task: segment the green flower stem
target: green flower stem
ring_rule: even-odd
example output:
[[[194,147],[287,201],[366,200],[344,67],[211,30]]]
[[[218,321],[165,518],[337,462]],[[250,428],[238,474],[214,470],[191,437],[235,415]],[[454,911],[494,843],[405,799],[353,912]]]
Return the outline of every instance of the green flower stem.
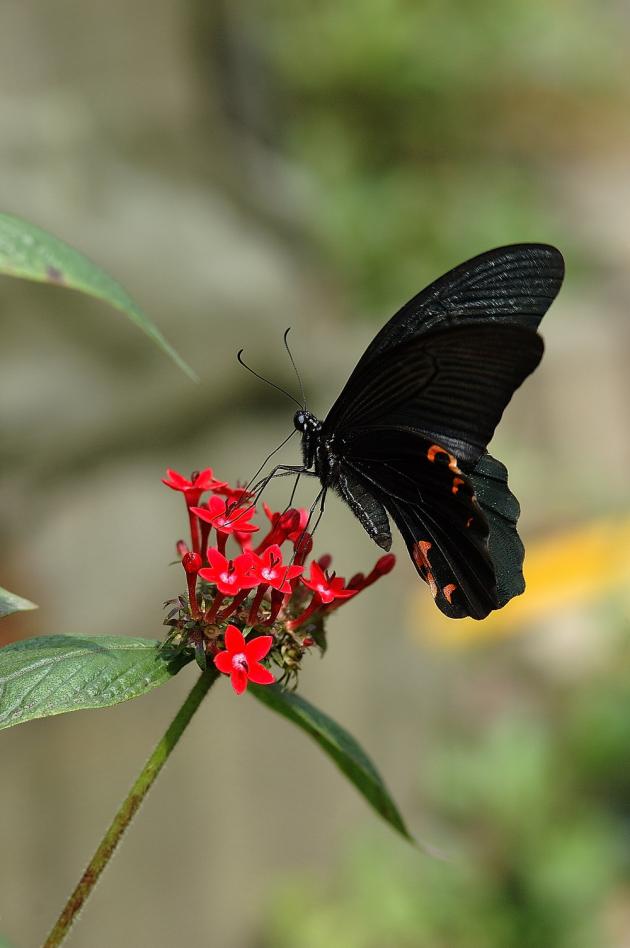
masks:
[[[90,862],[44,943],[43,948],[57,948],[65,939],[80,910],[96,885],[123,835],[158,775],[211,686],[219,675],[213,667],[200,676],[140,773],[109,827]]]

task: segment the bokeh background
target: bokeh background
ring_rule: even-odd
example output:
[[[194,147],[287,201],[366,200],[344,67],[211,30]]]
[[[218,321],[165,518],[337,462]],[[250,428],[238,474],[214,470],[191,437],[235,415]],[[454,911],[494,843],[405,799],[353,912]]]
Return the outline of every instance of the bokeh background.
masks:
[[[49,632],[161,636],[162,601],[182,589],[180,572],[168,565],[185,524],[181,501],[159,483],[166,465],[185,471],[210,465],[230,481],[246,477],[291,428],[292,405],[237,367],[237,348],[278,383],[294,385],[280,337],[288,324],[312,408],[324,414],[363,348],[383,320],[426,282],[465,258],[506,241],[555,242],[567,256],[567,284],[543,325],[547,351],[542,366],[513,400],[492,449],[510,465],[512,487],[522,502],[530,584],[527,595],[485,624],[442,622],[403,554],[392,576],[335,615],[326,660],[309,659],[300,689],[357,735],[385,776],[414,833],[448,853],[448,861],[431,860],[395,838],[312,745],[257,703],[218,685],[202,708],[76,928],[72,944],[89,948],[132,945],[246,948],[451,948],[626,948],[630,943],[630,666],[629,633],[630,530],[628,523],[630,300],[629,3],[399,0],[256,0],[91,0],[0,0],[0,207],[45,227],[92,257],[120,280],[202,376],[196,388],[130,325],[103,305],[59,289],[0,278],[0,584],[40,604],[40,610],[3,620],[0,642]],[[19,948],[41,940],[135,774],[193,680],[190,667],[169,687],[109,711],[63,716],[3,732],[0,777],[0,932]],[[348,512],[332,499],[317,539],[345,575],[371,567],[377,552]]]

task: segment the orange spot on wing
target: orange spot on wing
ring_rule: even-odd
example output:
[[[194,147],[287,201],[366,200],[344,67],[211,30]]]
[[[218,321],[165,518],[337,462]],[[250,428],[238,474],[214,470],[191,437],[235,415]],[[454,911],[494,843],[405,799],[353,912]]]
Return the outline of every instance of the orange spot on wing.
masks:
[[[423,579],[427,582],[434,598],[436,597],[438,591],[438,587],[430,567],[428,552],[432,548],[432,543],[428,541],[423,540],[417,542],[413,550],[413,558]]]
[[[457,590],[456,584],[449,584],[444,587],[442,591],[449,604],[452,604],[452,597],[453,593]]]
[[[441,462],[443,458],[448,461],[448,468],[454,472],[460,474],[461,472],[458,467],[456,458],[441,446],[433,443],[427,451],[427,457],[428,461],[433,463],[437,460]]]
[[[456,476],[453,480],[452,489],[452,494],[457,494],[459,490],[460,486],[464,485],[465,483],[464,479],[460,477]]]

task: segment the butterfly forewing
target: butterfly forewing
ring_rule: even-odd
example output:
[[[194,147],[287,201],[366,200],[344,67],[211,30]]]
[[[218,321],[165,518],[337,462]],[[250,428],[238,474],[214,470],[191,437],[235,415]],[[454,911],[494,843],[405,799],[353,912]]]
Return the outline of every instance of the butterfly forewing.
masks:
[[[559,291],[564,275],[564,263],[562,255],[556,248],[545,244],[516,244],[490,250],[459,265],[422,290],[402,307],[379,332],[363,355],[356,368],[414,336],[439,328],[463,324],[468,320],[505,323],[509,322],[535,330]]]
[[[457,452],[460,459],[476,460],[484,450],[514,391],[539,363],[543,352],[543,342],[536,332],[514,325],[494,326],[482,323],[471,323],[448,330],[441,330],[416,337],[390,350],[355,373],[326,418],[323,428],[323,438],[350,435],[355,428],[409,427]]]

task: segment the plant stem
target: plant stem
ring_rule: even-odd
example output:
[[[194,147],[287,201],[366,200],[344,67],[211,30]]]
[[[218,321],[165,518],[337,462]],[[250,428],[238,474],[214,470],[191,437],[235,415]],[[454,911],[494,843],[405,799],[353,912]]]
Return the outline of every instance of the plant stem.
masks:
[[[80,910],[96,885],[122,837],[145,797],[209,689],[219,675],[216,669],[212,668],[201,674],[140,773],[109,827],[76,887],[70,896],[53,928],[44,943],[43,948],[57,948],[65,939]]]

